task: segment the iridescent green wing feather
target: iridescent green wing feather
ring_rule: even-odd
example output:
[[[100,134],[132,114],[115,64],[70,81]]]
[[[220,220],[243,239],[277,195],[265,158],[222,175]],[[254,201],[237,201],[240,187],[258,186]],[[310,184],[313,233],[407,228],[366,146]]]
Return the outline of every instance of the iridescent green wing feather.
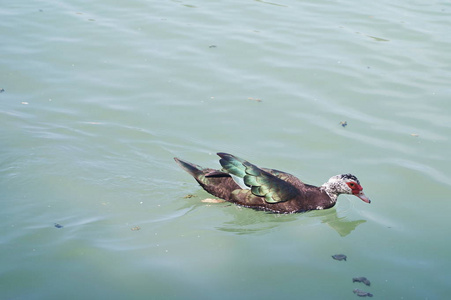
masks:
[[[291,199],[298,195],[298,190],[293,185],[270,173],[244,160],[229,154],[223,153],[217,153],[221,158],[220,162],[225,171],[238,177],[243,178],[245,185],[251,189],[252,194],[260,197],[264,197],[265,201],[269,203],[274,203],[283,202]]]

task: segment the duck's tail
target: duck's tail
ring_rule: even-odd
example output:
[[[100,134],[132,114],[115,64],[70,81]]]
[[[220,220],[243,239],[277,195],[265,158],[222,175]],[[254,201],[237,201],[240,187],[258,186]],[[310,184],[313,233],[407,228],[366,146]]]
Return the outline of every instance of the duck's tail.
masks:
[[[204,190],[215,196],[226,200],[230,199],[232,191],[240,188],[228,173],[213,169],[209,168],[202,168],[201,166],[188,162],[187,162],[175,157],[174,159],[181,168],[194,177],[195,180],[202,186]]]
[[[191,175],[197,180],[201,175],[203,175],[202,169],[204,169],[201,166],[190,163],[182,160],[178,158],[174,157],[174,159],[179,166]]]

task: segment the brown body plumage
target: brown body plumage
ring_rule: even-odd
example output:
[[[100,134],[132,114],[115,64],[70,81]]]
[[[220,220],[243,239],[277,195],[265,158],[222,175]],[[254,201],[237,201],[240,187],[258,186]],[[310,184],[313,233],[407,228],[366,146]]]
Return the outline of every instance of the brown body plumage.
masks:
[[[224,153],[218,153],[223,170],[218,170],[206,168],[175,158],[176,162],[186,171],[194,177],[204,190],[215,196],[238,205],[260,210],[265,210],[280,213],[291,213],[330,208],[335,205],[338,195],[344,193],[356,195],[368,204],[369,200],[363,193],[360,184],[356,177],[350,174],[336,175],[320,187],[305,184],[293,175],[276,170],[258,167],[246,161],[232,155]]]

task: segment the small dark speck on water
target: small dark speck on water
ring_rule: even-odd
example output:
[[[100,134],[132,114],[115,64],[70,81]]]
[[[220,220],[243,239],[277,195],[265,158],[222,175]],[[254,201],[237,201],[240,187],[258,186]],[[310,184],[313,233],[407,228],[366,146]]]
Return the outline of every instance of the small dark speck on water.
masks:
[[[63,228],[64,226],[60,224],[56,223],[53,225],[57,228]]]
[[[332,257],[333,259],[341,261],[342,260],[346,261],[347,257],[346,255],[342,254],[334,254],[336,255],[332,255]]]
[[[372,285],[371,284],[369,280],[365,277],[356,277],[352,279],[353,284],[355,282],[359,282],[363,283],[368,286]]]
[[[359,289],[354,289],[353,292],[354,293],[358,296],[361,297],[373,297],[373,294]]]
[[[347,121],[343,121],[339,123],[342,127],[346,127],[347,125]]]
[[[210,45],[209,48],[216,48],[218,46],[214,45]]]
[[[5,91],[2,87],[0,90],[0,93],[5,92]]]

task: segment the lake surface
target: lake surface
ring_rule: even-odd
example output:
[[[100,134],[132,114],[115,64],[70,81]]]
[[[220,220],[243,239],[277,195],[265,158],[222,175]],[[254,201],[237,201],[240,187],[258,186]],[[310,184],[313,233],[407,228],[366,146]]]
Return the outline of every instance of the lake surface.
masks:
[[[356,287],[371,293],[379,299],[444,299],[449,298],[450,264],[451,124],[451,3],[442,1],[249,1],[113,1],[16,1],[3,2],[0,12],[0,191],[0,257],[0,299],[354,299]],[[352,196],[340,196],[336,206],[328,210],[289,215],[269,214],[222,203],[208,204],[200,200],[211,197],[186,173],[175,164],[173,156],[207,167],[219,167],[217,152],[229,152],[261,166],[287,171],[310,184],[321,185],[331,176],[342,173],[356,174],[373,203],[367,204]],[[371,280],[371,287],[351,280],[361,275]],[[330,255],[345,253],[348,261],[334,261]]]

